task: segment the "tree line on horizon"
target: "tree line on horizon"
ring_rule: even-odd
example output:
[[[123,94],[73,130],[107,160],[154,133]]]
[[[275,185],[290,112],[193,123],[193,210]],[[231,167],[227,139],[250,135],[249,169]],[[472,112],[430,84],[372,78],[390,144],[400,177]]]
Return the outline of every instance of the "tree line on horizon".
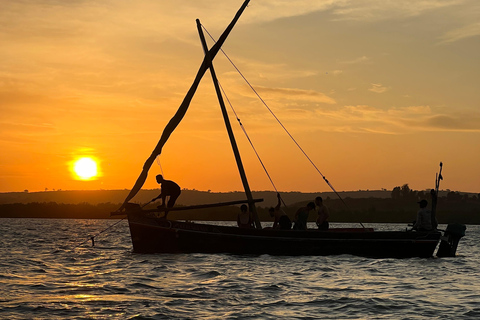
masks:
[[[408,184],[404,184],[403,186],[397,186],[392,190],[391,194],[391,198],[395,200],[416,201],[424,199],[429,200],[431,196],[429,192],[423,190],[419,191],[411,190]],[[472,201],[476,201],[480,200],[480,194],[471,196],[467,193],[463,193],[452,191],[448,189],[446,191],[446,199],[450,201],[458,201],[462,200],[467,201],[471,200]]]
[[[330,222],[395,223],[409,223],[415,220],[418,207],[417,202],[422,199],[427,199],[430,203],[430,196],[429,192],[411,190],[407,184],[393,188],[390,198],[349,198],[342,199],[328,197],[324,198],[324,204],[330,209]],[[117,211],[121,204],[108,202],[96,204],[83,203],[73,204],[68,204],[52,202],[34,202],[26,203],[0,204],[0,218],[58,218],[81,219],[117,219],[122,216],[111,216],[111,212]],[[437,217],[439,223],[449,223],[454,222],[468,224],[480,224],[480,196],[471,196],[451,191],[438,198]],[[237,206],[223,207],[182,211],[172,211],[169,216],[174,219],[182,220],[235,221],[239,210]],[[300,201],[282,209],[292,218],[298,208],[310,201]],[[258,206],[257,211],[261,221],[273,221],[268,212],[268,207]],[[311,213],[309,219],[313,221],[317,218]],[[153,205],[145,208],[156,208]]]

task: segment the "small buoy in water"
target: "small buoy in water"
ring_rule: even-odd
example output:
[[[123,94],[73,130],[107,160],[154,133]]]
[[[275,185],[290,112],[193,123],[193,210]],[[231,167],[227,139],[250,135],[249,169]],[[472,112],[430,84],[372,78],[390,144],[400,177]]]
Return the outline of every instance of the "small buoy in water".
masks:
[[[95,244],[94,237],[91,237],[92,245],[93,248]]]

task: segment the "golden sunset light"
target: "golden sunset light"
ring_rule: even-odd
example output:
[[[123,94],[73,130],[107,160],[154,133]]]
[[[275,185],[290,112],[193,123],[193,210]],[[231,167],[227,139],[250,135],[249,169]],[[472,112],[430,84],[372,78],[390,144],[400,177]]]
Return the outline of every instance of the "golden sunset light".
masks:
[[[96,178],[98,173],[97,168],[97,162],[93,159],[89,157],[83,157],[76,160],[73,164],[73,171],[78,179],[83,180],[90,180]]]
[[[431,1],[286,1],[258,0],[250,3],[222,47],[272,112],[260,101],[220,51],[213,62],[218,78],[232,105],[227,107],[252,190],[274,190],[236,119],[240,119],[279,191],[321,192],[331,190],[272,115],[277,117],[323,174],[340,191],[390,189],[408,183],[413,190],[432,189],[439,162],[445,163],[442,188],[467,192],[480,192],[480,108],[480,65],[477,60],[480,49],[479,2],[475,0]],[[195,22],[197,17],[216,41],[242,2],[238,0],[189,2],[140,0],[132,2],[104,1],[28,1],[3,1],[0,13],[0,61],[0,192],[54,189],[130,189],[159,139],[165,126],[177,110],[189,88],[204,57]],[[242,187],[211,78],[206,72],[184,118],[169,139],[149,173],[144,188],[158,188],[154,175],[161,173],[189,190],[236,191]],[[101,176],[98,163],[79,164],[73,179],[65,166],[79,146],[89,146],[102,161]],[[214,43],[207,34],[208,47]]]
[[[404,318],[474,318],[480,314],[478,259],[480,236],[480,0],[132,0],[0,0],[0,216],[1,254],[0,288],[6,288],[0,311],[3,319],[82,319],[93,318],[146,319],[301,318],[362,319],[399,318],[399,309]]]

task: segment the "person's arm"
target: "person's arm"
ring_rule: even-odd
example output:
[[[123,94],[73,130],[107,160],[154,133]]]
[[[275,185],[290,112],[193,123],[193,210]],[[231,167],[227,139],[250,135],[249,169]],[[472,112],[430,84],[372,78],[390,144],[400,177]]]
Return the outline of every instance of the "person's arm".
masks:
[[[413,227],[413,229],[418,229],[420,227],[422,218],[420,212],[420,211],[417,213],[417,217],[415,223]]]
[[[274,222],[272,228],[274,229],[278,227],[279,221],[279,216],[277,210],[274,214]]]
[[[296,222],[298,219],[298,217],[303,208],[299,208],[296,212],[294,218]]]
[[[167,205],[166,204],[166,195],[167,194],[163,193],[163,189],[162,192],[161,196],[160,194],[162,201],[161,206]]]
[[[151,200],[152,202],[160,198],[161,196],[162,198],[162,193],[159,194],[159,195]]]
[[[317,225],[321,225],[325,220],[325,214],[324,216],[323,212],[320,212],[318,215],[316,222]]]
[[[277,204],[275,208],[276,212],[277,211],[280,209],[281,203],[281,198],[279,193],[277,193]]]

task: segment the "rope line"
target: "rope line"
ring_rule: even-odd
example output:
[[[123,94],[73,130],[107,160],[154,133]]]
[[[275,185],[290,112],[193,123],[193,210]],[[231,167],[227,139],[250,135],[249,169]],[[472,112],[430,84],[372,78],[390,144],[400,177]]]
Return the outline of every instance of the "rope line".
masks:
[[[157,156],[156,161],[160,168],[160,170],[163,177],[164,175],[163,168],[160,161],[160,156]]]
[[[127,217],[123,218],[112,225],[111,225],[97,234],[89,238],[76,246],[72,248],[72,252],[74,250],[85,243],[89,241],[92,241],[92,248],[94,245],[94,238],[98,236],[121,222],[126,219],[126,218]]]
[[[277,189],[261,158],[254,145],[248,134],[233,106],[224,89],[220,83],[219,81],[219,86],[233,113],[247,139],[251,146],[266,174],[275,191],[278,193]]]
[[[276,192],[277,193],[279,193],[277,188],[263,162],[254,145],[249,136],[238,115],[226,93],[224,89],[220,83],[217,78],[217,81],[221,90],[231,109],[235,116],[235,117],[251,146],[265,172],[272,186]],[[287,206],[282,197],[280,197],[282,203],[283,203],[284,207],[288,207]],[[282,208],[282,212],[284,212]]]
[[[277,194],[279,194],[278,190],[261,158],[256,149],[248,134],[239,117],[231,102],[226,93],[220,82],[219,82],[217,78],[217,81],[221,90],[231,109],[235,116],[235,117],[251,146],[265,172],[272,186]],[[288,207],[287,206],[282,197],[280,196],[281,201],[286,208]],[[285,213],[283,209],[280,210]]]
[[[328,180],[322,173],[311,159],[299,144],[296,140],[290,133],[279,119],[273,112],[267,104],[243,74],[226,53],[222,48],[220,50],[251,89],[279,124],[284,130],[287,134],[316,170],[321,176],[326,183],[342,202],[349,211],[351,210],[344,200],[339,194]],[[202,27],[214,42],[216,42],[212,35],[208,31],[202,24]],[[361,227],[365,228],[363,224],[360,221]]]

